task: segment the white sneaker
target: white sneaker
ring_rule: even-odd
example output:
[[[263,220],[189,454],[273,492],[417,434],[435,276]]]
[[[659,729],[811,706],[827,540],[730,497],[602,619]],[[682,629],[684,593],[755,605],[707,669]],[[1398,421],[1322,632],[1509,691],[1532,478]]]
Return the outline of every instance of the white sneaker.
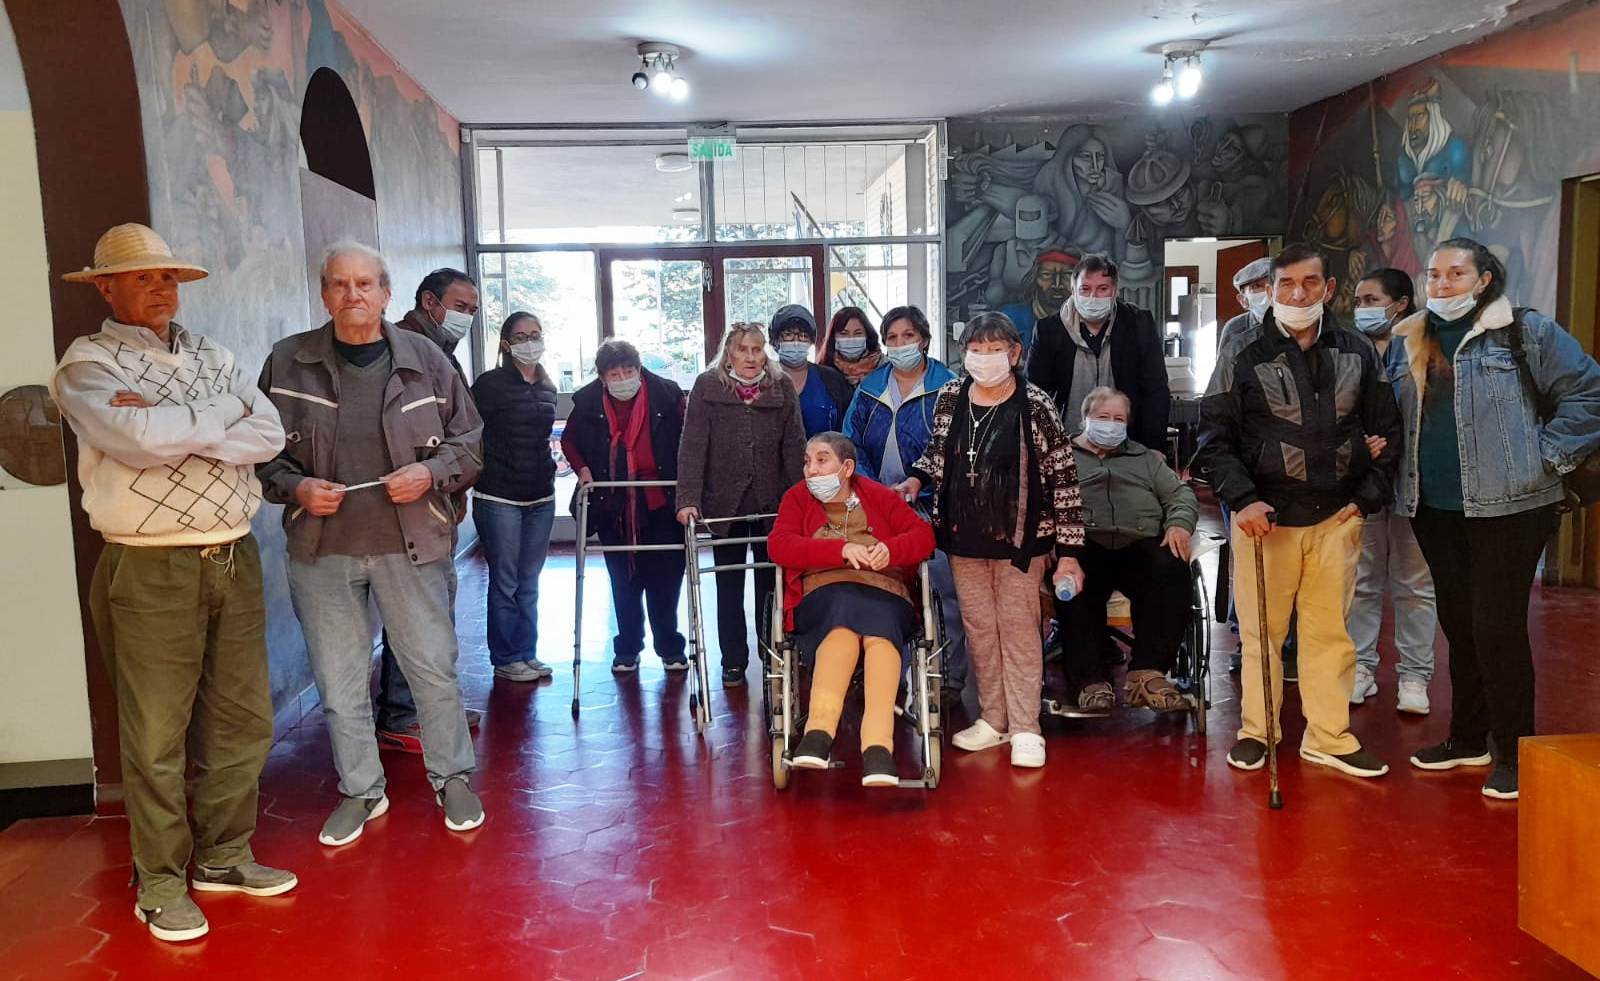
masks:
[[[1357,664],[1352,693],[1349,700],[1351,705],[1358,705],[1363,703],[1365,699],[1377,695],[1378,688],[1373,670],[1365,665]]]
[[[1402,677],[1398,685],[1398,711],[1405,713],[1423,715],[1429,714],[1430,706],[1426,682],[1419,679]]]
[[[1042,736],[1034,733],[1016,733],[1011,738],[1011,765],[1018,767],[1040,768],[1044,766],[1046,759],[1046,745]]]
[[[1011,737],[1006,733],[999,732],[980,718],[977,722],[953,736],[951,742],[958,748],[971,753],[995,747],[1008,742]]]
[[[529,661],[519,661],[494,667],[494,677],[511,681],[522,682],[534,682],[544,676]]]

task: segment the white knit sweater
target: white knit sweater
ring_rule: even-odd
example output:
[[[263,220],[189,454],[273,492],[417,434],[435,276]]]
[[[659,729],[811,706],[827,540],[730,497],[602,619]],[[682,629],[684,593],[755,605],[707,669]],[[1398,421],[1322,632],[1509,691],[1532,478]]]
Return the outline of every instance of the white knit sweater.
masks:
[[[284,445],[284,433],[275,407],[237,369],[232,353],[206,338],[171,324],[168,345],[150,330],[106,320],[99,332],[73,341],[51,378],[51,393],[79,440],[79,475],[84,490],[82,502],[93,526],[110,542],[138,546],[197,546],[233,541],[245,535],[262,500],[253,465],[274,458]],[[118,391],[136,391],[150,407],[112,407],[111,400]]]

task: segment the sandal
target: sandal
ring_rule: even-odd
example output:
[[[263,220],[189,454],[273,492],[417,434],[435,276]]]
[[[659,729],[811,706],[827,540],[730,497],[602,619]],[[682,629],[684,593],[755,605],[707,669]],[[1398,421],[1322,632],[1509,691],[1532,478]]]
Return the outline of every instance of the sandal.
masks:
[[[1077,702],[1080,710],[1094,712],[1110,712],[1115,706],[1115,693],[1110,684],[1103,682],[1098,682],[1087,685],[1079,692]]]
[[[1157,712],[1172,712],[1187,711],[1190,707],[1189,701],[1162,672],[1145,669],[1127,672],[1124,690],[1124,698],[1130,706],[1145,707]]]

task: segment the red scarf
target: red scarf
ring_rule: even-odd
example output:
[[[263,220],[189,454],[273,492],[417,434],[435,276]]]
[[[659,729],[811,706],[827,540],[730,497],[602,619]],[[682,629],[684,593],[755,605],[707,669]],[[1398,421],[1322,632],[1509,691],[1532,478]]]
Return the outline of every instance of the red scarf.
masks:
[[[657,480],[659,475],[648,428],[651,413],[647,387],[642,384],[632,401],[620,403],[607,393],[602,400],[610,434],[611,479],[629,480]],[[629,542],[638,542],[638,488],[628,489],[628,505],[625,509],[625,525]],[[646,509],[654,510],[665,506],[667,502],[664,488],[643,488]]]

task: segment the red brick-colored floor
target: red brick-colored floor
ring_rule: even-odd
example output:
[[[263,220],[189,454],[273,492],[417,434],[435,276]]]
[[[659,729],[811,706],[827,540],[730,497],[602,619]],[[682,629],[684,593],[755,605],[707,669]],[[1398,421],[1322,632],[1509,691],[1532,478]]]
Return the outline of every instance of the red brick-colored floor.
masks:
[[[25,821],[0,834],[0,977],[305,979],[948,978],[1574,979],[1582,973],[1516,928],[1516,806],[1480,797],[1481,771],[1426,775],[1404,764],[1405,753],[1446,733],[1446,714],[1402,719],[1394,710],[1392,662],[1386,660],[1381,697],[1354,712],[1358,733],[1395,767],[1382,781],[1362,782],[1284,758],[1285,811],[1266,810],[1264,774],[1236,774],[1223,761],[1238,714],[1232,680],[1221,672],[1209,739],[1198,738],[1184,721],[1128,711],[1110,720],[1049,724],[1049,764],[1042,772],[1013,771],[1001,751],[969,756],[947,748],[944,784],[935,791],[863,791],[854,770],[797,773],[788,791],[773,790],[757,693],[714,694],[715,725],[701,739],[689,723],[685,678],[666,678],[655,664],[621,682],[606,672],[607,600],[603,569],[592,571],[586,604],[582,719],[569,715],[570,674],[535,687],[492,683],[483,649],[481,565],[462,579],[463,666],[471,698],[488,709],[477,743],[487,824],[466,836],[445,831],[416,757],[388,754],[392,809],[349,848],[326,850],[314,837],[337,792],[319,715],[279,743],[266,768],[257,854],[300,873],[300,889],[279,899],[200,895],[213,929],[205,940],[177,947],[155,942],[133,919],[125,822],[108,818]],[[1595,730],[1600,689],[1591,625],[1600,619],[1600,593],[1543,589],[1534,598],[1542,731]],[[543,656],[565,664],[570,651],[572,560],[556,558],[544,576]],[[1301,726],[1290,694],[1287,746],[1296,746]],[[1432,696],[1441,710],[1449,695],[1442,665]]]

